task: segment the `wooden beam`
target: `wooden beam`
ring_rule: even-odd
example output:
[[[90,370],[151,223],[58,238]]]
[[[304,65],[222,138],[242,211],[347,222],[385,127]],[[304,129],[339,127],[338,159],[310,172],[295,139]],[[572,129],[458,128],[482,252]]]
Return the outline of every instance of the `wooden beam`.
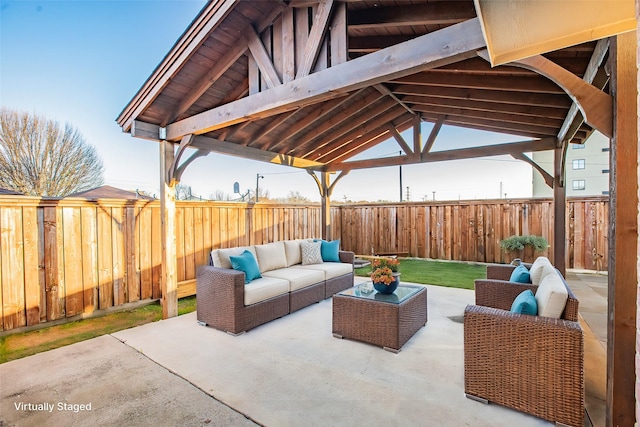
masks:
[[[310,73],[322,45],[325,33],[327,31],[329,19],[334,0],[320,0],[318,6],[304,51],[302,62],[298,68],[296,75],[296,80],[306,76]]]
[[[430,152],[433,145],[441,128],[445,121],[446,117],[447,116],[443,116],[435,122],[425,144],[421,154],[422,157],[426,156]]]
[[[155,141],[157,142],[161,140],[160,135],[160,126],[154,124],[143,122],[138,120],[134,120],[131,127],[131,136],[133,137]]]
[[[268,88],[272,88],[281,85],[282,83],[276,71],[272,61],[257,33],[256,33],[252,26],[246,30],[245,39],[252,56],[261,72],[263,78],[266,83]]]
[[[598,40],[595,48],[583,78],[586,83],[593,84],[599,69],[609,49],[609,38]],[[558,140],[563,141],[573,136],[569,134],[571,130],[576,132],[580,125],[574,124],[577,115],[579,110],[577,104],[573,103],[558,134]],[[601,86],[595,86],[599,89],[603,89],[606,82]],[[583,118],[577,121],[582,122]]]
[[[405,103],[401,100],[383,84],[376,84],[378,85],[374,85],[374,88],[380,92],[381,94],[389,96],[393,99],[410,113],[415,115],[416,113]]]
[[[554,177],[550,174],[543,168],[537,163],[523,153],[512,153],[511,156],[517,160],[521,160],[529,164],[536,170],[540,173],[545,182],[550,188],[554,188]]]
[[[294,157],[289,155],[279,154],[250,147],[243,146],[225,141],[218,140],[213,138],[202,136],[196,136],[191,145],[192,147],[211,152],[215,152],[228,155],[259,161],[301,168],[307,168],[321,166],[321,163]]]
[[[363,160],[338,163],[332,163],[325,166],[324,170],[328,171],[362,169],[367,168],[393,166],[408,164],[412,164],[455,160],[502,155],[510,155],[516,153],[547,150],[556,148],[556,137],[537,140],[519,142],[484,146],[453,150],[431,152],[426,156],[419,160],[415,160],[407,156]]]
[[[554,229],[553,252],[554,255],[553,264],[560,272],[566,278],[566,197],[565,172],[565,161],[567,145],[566,140],[561,147],[554,147],[554,176],[553,189]]]
[[[613,104],[612,97],[598,89],[544,57],[540,55],[512,62],[511,64],[533,70],[555,82],[558,86],[564,90],[578,106],[586,122],[610,138],[614,135],[612,131],[613,115]]]
[[[422,150],[422,132],[421,123],[422,123],[420,115],[414,115],[413,122],[413,143],[414,147],[413,151],[418,158],[420,158]]]
[[[347,49],[348,45],[347,22],[347,4],[343,2],[339,2],[334,5],[333,17],[330,28],[330,47],[331,67],[341,63],[347,62],[348,58],[348,53]]]
[[[166,137],[170,140],[177,140],[189,133],[202,134],[253,118],[266,117],[307,105],[330,99],[361,88],[461,60],[475,55],[475,51],[485,46],[479,21],[477,18],[435,31],[404,43],[361,57],[271,89],[201,113],[168,125]]]
[[[387,127],[388,130],[390,134],[396,141],[402,149],[406,155],[410,155],[414,153],[408,145],[402,136],[397,130],[393,124],[389,123]]]
[[[162,261],[161,265],[162,271],[161,283],[162,295],[161,299],[163,319],[167,319],[178,315],[177,278],[176,222],[175,215],[175,192],[176,180],[167,180],[169,168],[173,163],[174,157],[174,149],[173,144],[163,139],[159,145],[160,149],[160,157],[161,225],[162,245],[161,243]]]
[[[636,51],[636,32],[629,32],[615,37],[612,41],[610,58],[612,64],[611,87],[615,102],[615,109],[611,147],[609,243],[607,369],[606,426],[631,426],[635,424],[635,393],[637,371],[635,363],[638,284],[637,264],[638,244],[638,106]]]
[[[290,7],[284,10],[282,14],[282,44],[283,74],[282,79],[285,84],[295,79],[295,61],[294,16],[294,9]]]

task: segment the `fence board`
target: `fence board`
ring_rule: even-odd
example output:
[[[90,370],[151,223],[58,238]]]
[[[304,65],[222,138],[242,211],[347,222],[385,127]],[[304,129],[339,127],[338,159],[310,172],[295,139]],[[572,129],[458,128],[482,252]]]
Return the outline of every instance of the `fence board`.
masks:
[[[114,200],[87,201],[75,199],[50,200],[19,196],[0,196],[0,265],[2,330],[40,323],[104,309],[140,299],[161,297],[161,264],[160,211],[158,202]],[[553,240],[553,205],[550,199],[532,199],[425,203],[336,205],[332,208],[333,238],[341,240],[341,247],[359,254],[406,253],[413,256],[483,262],[509,262],[508,256],[499,247],[499,241],[521,230]],[[182,266],[180,281],[190,282],[194,280],[197,267],[208,262],[209,251],[213,248],[259,244],[284,239],[320,237],[320,206],[307,206],[188,201],[177,203],[176,217],[181,218],[177,228],[178,255]],[[608,200],[605,196],[585,199],[569,199],[567,203],[567,267],[607,270]],[[553,257],[553,246],[545,253]]]
[[[97,220],[95,207],[81,207],[82,243],[82,279],[84,296],[83,299],[84,304],[83,311],[86,313],[93,313],[97,308],[98,304],[98,266],[97,243]]]

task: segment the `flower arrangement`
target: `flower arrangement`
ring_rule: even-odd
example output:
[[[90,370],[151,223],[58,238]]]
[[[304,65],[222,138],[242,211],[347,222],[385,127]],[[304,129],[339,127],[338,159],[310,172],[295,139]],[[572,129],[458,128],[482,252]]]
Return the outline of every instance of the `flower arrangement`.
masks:
[[[396,278],[400,262],[399,260],[392,258],[377,258],[372,261],[372,266],[371,279],[373,283],[378,283],[387,285],[387,286],[396,280]]]

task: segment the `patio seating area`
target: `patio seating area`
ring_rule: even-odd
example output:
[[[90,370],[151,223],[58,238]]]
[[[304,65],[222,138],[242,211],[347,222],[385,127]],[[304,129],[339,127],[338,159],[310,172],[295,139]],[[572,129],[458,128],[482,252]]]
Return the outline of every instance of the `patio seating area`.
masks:
[[[406,425],[543,426],[552,424],[526,414],[494,404],[486,405],[464,397],[463,331],[462,316],[465,306],[474,302],[474,291],[428,285],[429,321],[395,354],[373,345],[351,340],[336,339],[331,335],[332,299],[324,300],[235,337],[215,329],[199,326],[193,313],[127,330],[0,365],[0,375],[3,379],[1,421],[9,425],[38,424],[44,420],[55,425],[90,424],[153,425],[177,423],[184,425],[337,425]],[[567,281],[589,313],[585,323],[585,373],[588,416],[584,425],[604,425],[604,403],[598,398],[603,360],[594,355],[602,344],[591,330],[600,331],[597,305],[607,301],[599,294],[600,276],[568,274]],[[52,412],[19,410],[14,404],[47,402],[54,405]],[[56,396],[63,396],[63,404],[91,404],[90,410],[61,410]]]

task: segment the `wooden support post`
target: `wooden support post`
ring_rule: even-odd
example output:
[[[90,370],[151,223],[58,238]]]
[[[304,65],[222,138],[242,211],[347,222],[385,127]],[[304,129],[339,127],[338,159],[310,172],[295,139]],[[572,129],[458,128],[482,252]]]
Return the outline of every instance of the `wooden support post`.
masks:
[[[332,240],[332,232],[330,210],[330,174],[327,172],[322,172],[320,180],[321,181],[322,193],[321,192],[322,199],[321,204],[322,238],[329,241]]]
[[[553,263],[563,276],[566,276],[566,198],[565,175],[565,170],[564,166],[567,143],[563,141],[562,145],[554,150],[554,179],[553,186],[554,208],[554,228],[553,251]]]
[[[160,165],[161,213],[162,247],[162,275],[161,279],[163,319],[174,317],[178,315],[177,304],[177,268],[176,233],[175,210],[175,189],[177,181],[173,180],[169,180],[169,170],[174,160],[174,144],[164,140],[160,142]]]
[[[606,426],[631,426],[635,424],[635,395],[636,373],[635,369],[636,327],[636,305],[638,289],[637,262],[638,240],[638,138],[637,127],[638,121],[637,98],[636,34],[632,32],[615,36],[609,58],[612,63],[611,87],[614,99],[614,110],[613,137],[611,141],[610,180],[609,259],[607,361]]]

